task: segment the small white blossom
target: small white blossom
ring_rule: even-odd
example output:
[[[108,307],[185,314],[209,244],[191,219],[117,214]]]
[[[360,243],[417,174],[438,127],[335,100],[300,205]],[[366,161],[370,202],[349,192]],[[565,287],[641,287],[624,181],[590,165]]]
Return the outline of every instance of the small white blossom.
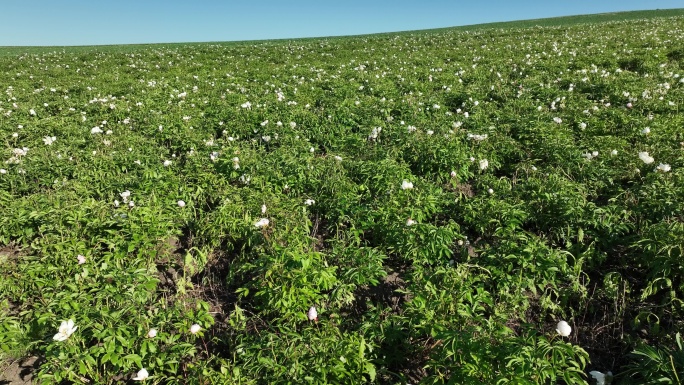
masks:
[[[479,166],[480,170],[486,170],[488,168],[489,164],[487,159],[484,159],[479,161]]]
[[[645,128],[641,130],[641,133],[645,135],[648,135],[651,131],[650,127],[645,127]]]
[[[312,320],[315,321],[317,320],[318,314],[316,308],[313,306],[311,306],[307,313],[307,316],[310,321]]]
[[[668,172],[671,170],[671,166],[669,164],[665,164],[661,163],[656,167],[656,171],[667,172]]]
[[[51,145],[56,141],[56,137],[54,136],[46,136],[42,139],[45,145]]]
[[[172,161],[170,160],[166,160],[163,162],[163,166],[165,167],[169,167],[172,163]]]
[[[133,380],[136,381],[142,381],[146,380],[149,376],[149,374],[147,370],[143,368],[139,371],[137,373],[135,377],[133,377]]]
[[[314,204],[315,204],[315,200],[311,199],[307,199],[305,202],[305,205],[310,206]]]
[[[86,260],[85,256],[79,254],[77,257],[78,264],[80,265],[85,263],[86,261]]]
[[[555,123],[560,124],[562,123],[562,119],[558,117],[554,117],[553,120]]]
[[[201,329],[201,326],[197,324],[193,324],[190,328],[190,333],[194,334],[198,333]]]
[[[476,134],[468,133],[467,136],[468,139],[476,141],[482,141],[488,138],[488,134]]]
[[[131,192],[129,190],[127,190],[119,194],[123,199],[124,203],[127,203],[128,201],[129,196],[130,198]]]
[[[401,185],[401,187],[403,190],[412,189],[413,187],[413,183],[406,180],[404,180]]]
[[[614,149],[614,150],[611,151],[611,156],[616,156],[618,153],[618,151]]]
[[[74,326],[74,322],[71,318],[67,321],[62,321],[57,334],[54,335],[53,339],[57,341],[64,341],[70,337],[74,333],[78,327]]]
[[[147,336],[149,338],[153,338],[157,336],[157,330],[153,328],[148,331]]]
[[[261,213],[264,214],[266,213],[267,209],[266,205],[264,204],[262,204],[261,209]]]
[[[177,204],[180,208],[184,208],[186,205],[186,204],[183,200],[179,200],[178,199]]]
[[[641,160],[646,164],[649,164],[654,162],[654,158],[650,156],[649,156],[648,152],[639,152],[638,155]]]
[[[610,384],[610,380],[613,376],[611,371],[606,372],[605,374],[601,372],[597,371],[591,371],[588,373],[592,376],[591,377],[595,379],[597,385],[603,385]]]
[[[258,228],[262,228],[268,226],[270,222],[267,218],[262,218],[253,225]]]
[[[565,321],[559,321],[557,325],[556,330],[561,336],[566,337],[570,335],[572,330],[569,324]]]
[[[101,128],[98,126],[96,126],[91,129],[91,134],[99,134],[103,132]]]
[[[411,226],[415,224],[417,222],[415,221],[411,218],[409,218],[406,222],[406,226]]]

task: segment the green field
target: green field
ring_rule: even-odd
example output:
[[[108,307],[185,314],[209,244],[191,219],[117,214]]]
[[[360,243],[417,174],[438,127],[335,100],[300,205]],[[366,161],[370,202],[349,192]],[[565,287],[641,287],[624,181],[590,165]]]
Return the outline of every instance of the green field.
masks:
[[[684,9],[580,16],[362,36],[247,42],[70,47],[0,47],[0,297],[0,373],[28,357],[37,357],[32,381],[47,384],[362,384],[612,384],[683,383],[684,353],[680,333],[684,323]],[[614,378],[596,380],[611,370]]]

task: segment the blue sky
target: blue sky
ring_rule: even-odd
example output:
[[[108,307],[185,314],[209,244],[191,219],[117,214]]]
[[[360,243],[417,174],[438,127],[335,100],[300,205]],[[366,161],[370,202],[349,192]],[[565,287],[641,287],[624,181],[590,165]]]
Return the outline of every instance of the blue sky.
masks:
[[[490,22],[643,9],[682,8],[684,4],[681,0],[607,0],[603,1],[591,0],[557,1],[509,0],[453,1],[441,0],[365,0],[328,1],[302,0],[281,1],[271,0],[224,1],[192,0],[13,0],[3,2],[0,14],[0,46],[33,45],[77,45],[247,40],[360,34],[434,28]]]

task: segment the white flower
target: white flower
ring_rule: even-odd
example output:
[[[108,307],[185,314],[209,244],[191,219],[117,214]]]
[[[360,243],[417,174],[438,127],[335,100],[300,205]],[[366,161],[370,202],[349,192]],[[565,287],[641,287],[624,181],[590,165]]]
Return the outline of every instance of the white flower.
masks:
[[[467,136],[468,139],[476,141],[482,141],[488,138],[488,134],[476,134],[468,133]]]
[[[178,200],[177,203],[177,205],[181,208],[185,207],[186,205],[186,203],[182,200]]]
[[[128,204],[129,207],[132,208],[136,205],[135,204],[133,200],[131,200]]]
[[[650,127],[645,127],[645,128],[641,130],[641,133],[645,135],[649,134],[651,131]]]
[[[34,109],[30,109],[29,113],[31,114],[29,115],[35,116],[36,114],[35,110]]]
[[[406,181],[408,180],[403,180],[402,185],[401,183],[401,187],[403,190],[412,189],[413,187],[413,186],[412,182]]]
[[[59,341],[64,341],[69,338],[69,336],[75,332],[78,327],[74,326],[74,322],[71,318],[67,321],[62,321],[57,334],[54,335],[53,339]]]
[[[198,332],[201,330],[201,326],[197,324],[193,324],[190,328],[190,332],[193,334],[199,333]]]
[[[80,265],[85,263],[86,261],[86,260],[85,256],[79,254],[77,257],[78,263]]]
[[[426,132],[428,136],[430,136],[434,134],[434,131],[432,130],[427,130]]]
[[[166,167],[170,166],[172,163],[172,161],[170,160],[166,160],[163,162],[163,166]]]
[[[114,204],[115,207],[119,207],[120,203],[118,200],[115,200],[113,204]]]
[[[0,169],[0,174],[6,174],[7,172],[7,170],[5,169]]]
[[[312,320],[316,321],[318,316],[318,314],[316,308],[313,306],[311,306],[307,313],[307,316],[310,321]]]
[[[671,170],[671,166],[668,164],[666,164],[660,163],[656,168],[657,171],[668,172]]]
[[[650,156],[649,156],[648,152],[639,152],[638,155],[641,160],[646,164],[649,164],[654,162],[654,158]]]
[[[584,130],[585,128],[586,130],[587,125],[586,123],[582,122],[580,124],[580,128]]]
[[[25,147],[21,148],[22,149],[17,148],[13,149],[13,153],[15,157],[21,157],[26,155],[29,149]]]
[[[311,199],[307,199],[305,202],[305,205],[310,206],[314,204],[315,204],[315,200]]]
[[[148,331],[147,336],[149,338],[153,338],[157,336],[157,330],[153,328]]]
[[[610,371],[604,374],[604,373],[597,371],[592,371],[588,373],[590,374],[592,378],[596,379],[597,385],[606,385],[606,379],[608,379],[612,378],[612,372]],[[607,382],[610,383],[610,381]]]
[[[129,196],[130,198],[131,192],[129,190],[127,190],[119,194],[122,198],[124,203],[127,203],[128,201]]]
[[[616,150],[612,150],[611,152],[611,156],[616,156],[618,153],[618,151]]]
[[[566,337],[570,335],[572,330],[569,324],[565,321],[559,321],[557,325],[556,330],[561,336]]]
[[[406,226],[411,226],[415,224],[416,223],[413,219],[409,218],[406,223]]]
[[[103,132],[99,126],[96,126],[91,129],[91,134],[99,134]]]
[[[314,147],[311,147],[309,150],[310,153],[314,153],[315,151]]]
[[[488,168],[489,164],[487,159],[484,159],[479,161],[479,168],[482,170],[486,170]]]
[[[494,192],[495,191],[491,188],[490,188],[487,190],[489,194],[493,194]]]
[[[136,377],[133,378],[134,381],[143,381],[149,377],[149,374],[147,370],[143,368],[139,371],[137,373]]]
[[[47,145],[52,145],[52,143],[56,141],[56,137],[55,136],[49,137],[51,136],[45,136],[43,139],[44,144]]]
[[[336,155],[335,157],[334,155],[334,159],[338,161],[342,161],[342,157]]]
[[[251,105],[253,105],[248,101],[244,103],[240,106],[243,108],[251,109]]]
[[[450,173],[450,175],[453,179],[454,178],[458,175],[457,174],[456,172],[452,170]]]
[[[266,213],[267,209],[266,205],[264,204],[262,204],[261,209],[261,213],[264,214]]]
[[[270,222],[267,218],[262,218],[253,225],[258,228],[262,228],[268,226]]]
[[[562,123],[562,119],[558,117],[554,117],[553,120],[554,122],[558,124]]]

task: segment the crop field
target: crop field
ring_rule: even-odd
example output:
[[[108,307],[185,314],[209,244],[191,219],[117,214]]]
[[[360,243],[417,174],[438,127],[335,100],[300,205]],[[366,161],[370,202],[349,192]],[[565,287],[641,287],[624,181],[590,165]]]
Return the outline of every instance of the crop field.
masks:
[[[64,48],[6,49],[0,59],[0,374],[29,360],[34,384],[623,384],[684,384],[684,154],[684,16],[675,12],[631,20],[504,28],[445,29],[352,37],[233,43]]]

